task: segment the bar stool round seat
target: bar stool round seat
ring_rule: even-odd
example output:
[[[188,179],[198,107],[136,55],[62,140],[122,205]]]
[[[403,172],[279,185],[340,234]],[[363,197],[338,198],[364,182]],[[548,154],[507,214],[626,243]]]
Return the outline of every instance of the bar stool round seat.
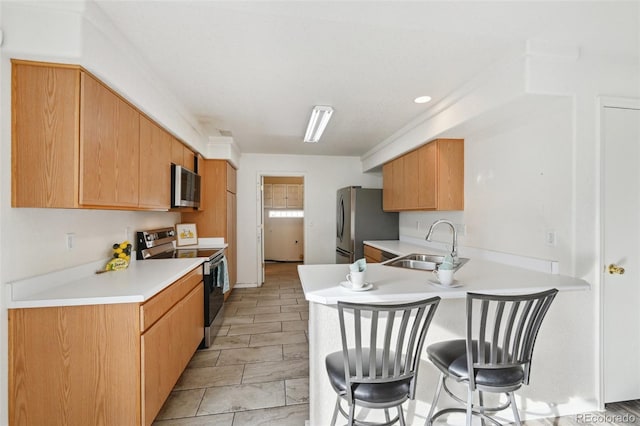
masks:
[[[507,408],[511,406],[515,425],[521,425],[520,418],[514,394],[521,386],[529,384],[532,354],[538,332],[544,318],[558,290],[551,289],[543,292],[519,295],[495,295],[472,293],[466,293],[466,338],[434,343],[428,346],[427,351],[428,358],[441,373],[439,382],[425,425],[430,426],[441,416],[451,413],[460,412],[466,414],[466,425],[471,426],[473,416],[481,417],[483,426],[488,422],[500,426],[499,422],[489,415]],[[435,412],[442,389],[450,396],[466,408],[445,408]],[[466,400],[458,396],[446,386],[449,379],[467,386]],[[484,404],[484,392],[506,395],[506,400],[502,397],[496,406],[488,406]],[[477,391],[477,403],[474,397]]]
[[[379,383],[363,383],[359,384],[353,388],[353,395],[356,400],[369,403],[386,403],[394,401],[405,401],[409,395],[411,383],[411,378],[390,382],[381,387]],[[345,369],[342,351],[327,354],[326,361],[326,367],[330,382],[334,390],[338,393],[345,393],[347,388],[345,374]],[[355,350],[351,349],[349,359],[351,360],[349,369],[352,376],[356,376]],[[369,349],[363,349],[363,370],[369,370]],[[377,361],[376,370],[376,375],[382,376],[382,363]],[[378,350],[375,358],[382,361],[382,350]],[[392,370],[388,374],[393,375]],[[395,356],[391,353],[391,357]]]
[[[425,337],[440,298],[436,297],[415,302],[395,304],[371,304],[338,302],[338,310],[341,332],[342,350],[327,355],[325,359],[328,378],[337,396],[331,425],[335,425],[338,413],[347,418],[349,426],[368,425],[389,426],[399,422],[401,426],[406,426],[401,404],[415,397],[416,379]],[[384,410],[385,422],[375,423],[356,417],[356,406],[368,409],[364,414],[368,417],[370,410]],[[398,415],[390,419],[389,408],[396,408]],[[345,401],[348,408],[348,413],[341,405],[341,401]]]
[[[427,348],[427,353],[431,361],[441,370],[447,370],[451,378],[457,381],[468,380],[468,365],[465,338],[456,340],[434,343]],[[508,367],[497,369],[477,369],[475,372],[475,382],[478,387],[486,386],[491,387],[513,388],[514,390],[518,388],[522,385],[524,378],[524,369],[519,365],[517,366]],[[474,358],[477,359],[477,342],[474,340]]]

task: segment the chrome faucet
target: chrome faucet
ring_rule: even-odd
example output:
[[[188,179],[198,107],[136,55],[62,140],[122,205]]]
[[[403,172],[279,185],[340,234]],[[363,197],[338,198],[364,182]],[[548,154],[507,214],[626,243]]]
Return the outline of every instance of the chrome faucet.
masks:
[[[452,256],[454,265],[458,264],[457,245],[457,233],[456,229],[454,225],[451,221],[445,219],[441,219],[436,221],[431,225],[425,238],[426,241],[431,241],[431,238],[434,228],[438,225],[443,223],[448,225],[451,227],[453,234],[452,248],[451,255]]]

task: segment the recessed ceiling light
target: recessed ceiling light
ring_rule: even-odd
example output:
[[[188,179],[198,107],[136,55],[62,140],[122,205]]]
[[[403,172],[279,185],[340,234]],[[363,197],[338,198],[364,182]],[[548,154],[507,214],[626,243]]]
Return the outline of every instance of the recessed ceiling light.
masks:
[[[421,96],[414,99],[414,102],[418,104],[428,103],[432,98],[429,96]]]

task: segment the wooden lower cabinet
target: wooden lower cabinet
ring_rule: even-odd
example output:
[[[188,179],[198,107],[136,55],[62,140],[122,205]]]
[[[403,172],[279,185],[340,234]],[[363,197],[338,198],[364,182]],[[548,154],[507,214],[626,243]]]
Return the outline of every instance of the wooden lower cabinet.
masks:
[[[25,425],[150,425],[203,338],[203,297],[202,268],[199,266],[144,304],[134,303],[15,309],[9,309],[9,422],[10,426]],[[144,305],[153,301],[158,306],[167,306],[165,312],[142,334]],[[173,286],[189,282],[188,292],[177,301]],[[176,301],[167,304],[165,298]]]
[[[378,263],[382,262],[382,251],[366,244],[364,246],[364,255],[367,263]]]
[[[142,424],[147,426],[151,424],[169,395],[203,337],[203,308],[204,290],[203,285],[198,285],[181,301],[146,332],[141,337],[142,381]]]

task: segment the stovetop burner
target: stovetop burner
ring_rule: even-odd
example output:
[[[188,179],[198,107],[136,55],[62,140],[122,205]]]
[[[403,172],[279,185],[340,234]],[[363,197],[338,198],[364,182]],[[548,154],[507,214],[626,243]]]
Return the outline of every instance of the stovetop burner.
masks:
[[[186,248],[176,248],[172,250],[159,253],[147,258],[148,259],[155,259],[178,258],[212,258],[222,251],[222,249],[218,249]]]
[[[174,228],[163,228],[154,230],[137,232],[137,259],[157,259],[180,258],[206,258],[212,260],[223,255],[225,249],[175,247],[176,236]]]

